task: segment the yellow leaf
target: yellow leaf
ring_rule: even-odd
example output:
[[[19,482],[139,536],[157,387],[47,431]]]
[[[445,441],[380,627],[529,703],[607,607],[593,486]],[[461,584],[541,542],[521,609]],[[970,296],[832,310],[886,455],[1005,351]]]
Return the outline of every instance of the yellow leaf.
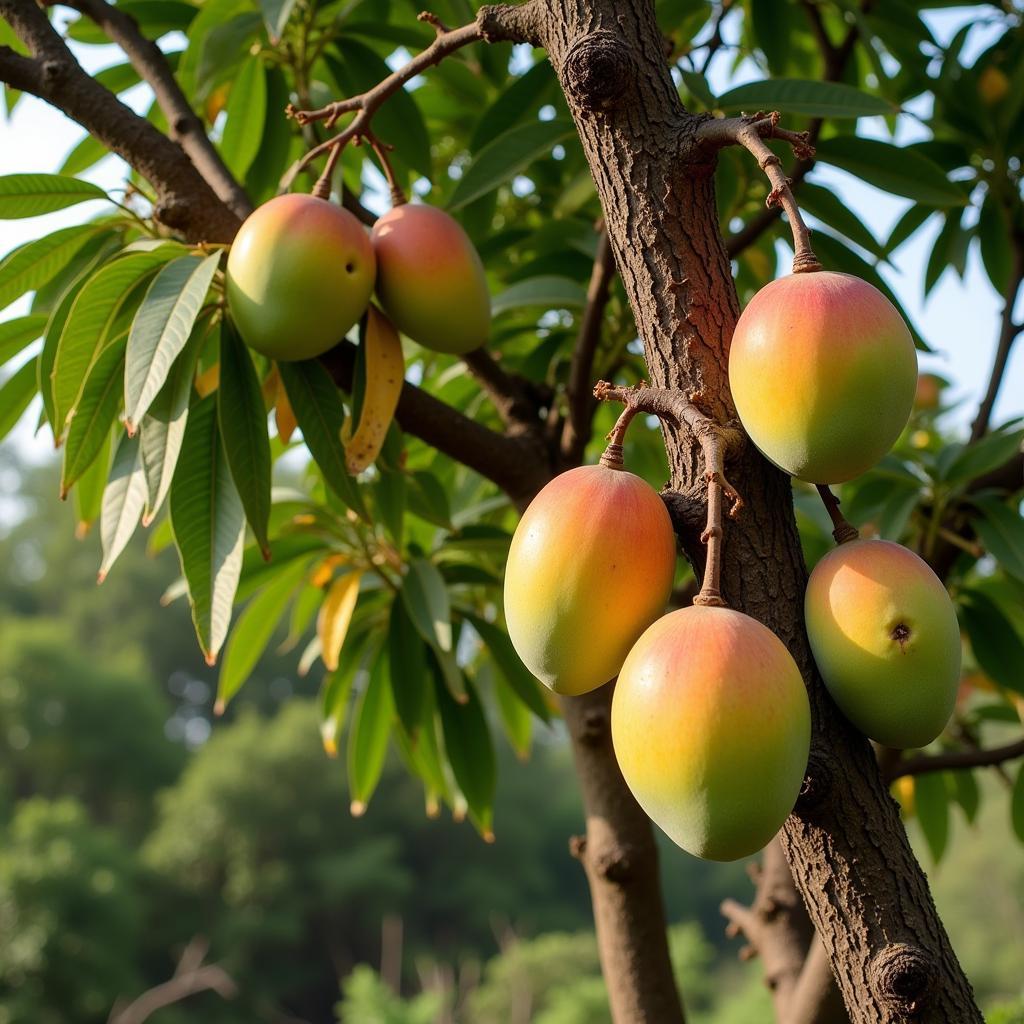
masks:
[[[198,375],[195,380],[194,385],[197,392],[202,399],[216,391],[219,386],[219,381],[220,365],[217,363]]]
[[[320,609],[317,624],[317,633],[320,640],[322,661],[329,671],[337,670],[341,650],[347,633],[358,598],[361,572],[351,572],[337,579],[331,586]]]
[[[282,444],[288,444],[297,426],[297,422],[293,411],[284,388],[279,386],[277,393],[274,409],[275,423],[278,436]]]

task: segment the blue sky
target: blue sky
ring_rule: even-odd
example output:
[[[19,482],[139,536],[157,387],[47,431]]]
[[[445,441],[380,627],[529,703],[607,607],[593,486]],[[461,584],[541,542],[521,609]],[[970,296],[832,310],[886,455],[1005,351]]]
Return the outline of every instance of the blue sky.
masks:
[[[1001,310],[1000,301],[989,283],[976,253],[972,252],[963,282],[950,270],[946,270],[926,302],[923,297],[924,270],[939,224],[929,225],[897,252],[893,267],[881,271],[936,353],[921,358],[922,369],[938,372],[954,382],[954,396],[964,400],[950,418],[959,425],[968,424],[988,380]],[[11,122],[0,121],[0,174],[34,171],[55,171],[83,135],[83,129],[40,101],[25,96],[19,104]],[[835,191],[877,237],[885,238],[909,202],[879,191],[840,170],[818,166],[810,179]],[[17,221],[0,221],[0,253],[66,224],[77,223],[87,208],[78,207],[44,217]],[[1024,344],[1016,346],[995,411],[995,423],[1024,413]],[[33,436],[34,415],[29,414],[7,441],[30,459],[43,459],[53,451],[44,434]],[[964,22],[976,14],[965,9],[929,13],[929,23],[940,42],[949,39]],[[85,67],[95,70],[124,59],[114,47],[74,46]],[[108,158],[83,176],[114,190],[123,184],[122,164],[114,158]],[[923,136],[920,128],[910,117],[902,118],[896,141],[902,145]],[[984,48],[991,30],[980,24],[972,31],[965,52],[968,57]],[[859,133],[888,139],[885,123],[879,117],[860,120]],[[125,96],[128,102],[140,109],[148,102],[148,91],[140,87]],[[760,76],[752,66],[729,78],[732,84]],[[0,313],[0,320],[23,314],[26,304],[21,302]],[[725,79],[713,73],[711,83],[716,92],[724,90]]]

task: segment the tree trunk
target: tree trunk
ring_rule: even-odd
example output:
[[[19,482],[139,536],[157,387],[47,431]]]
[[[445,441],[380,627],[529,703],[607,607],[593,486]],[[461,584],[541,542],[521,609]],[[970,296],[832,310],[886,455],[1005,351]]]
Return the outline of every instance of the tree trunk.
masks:
[[[808,683],[815,729],[805,791],[782,833],[783,848],[832,966],[853,1024],[911,1020],[965,1024],[982,1020],[937,914],[924,876],[911,851],[895,805],[886,792],[867,741],[847,725],[831,704],[814,667],[803,626],[802,602],[806,573],[794,518],[789,480],[748,445],[729,475],[747,502],[742,517],[726,526],[721,590],[730,604],[767,624],[789,647]],[[490,40],[527,41],[545,48],[562,85],[596,183],[620,273],[631,302],[653,384],[701,393],[708,412],[724,422],[735,417],[727,382],[728,347],[738,313],[738,300],[718,225],[713,179],[714,155],[699,145],[695,131],[704,118],[686,113],[673,86],[651,3],[641,0],[533,0],[518,8],[483,8],[479,19]],[[666,428],[674,517],[685,553],[701,572],[704,493],[698,446],[685,430]],[[600,948],[614,1007],[641,1006],[615,990],[631,981],[616,945],[604,934]],[[597,921],[614,919],[603,884],[593,889]],[[628,835],[627,810],[606,824],[619,837]],[[619,1023],[662,1019],[628,1015],[617,1009]]]

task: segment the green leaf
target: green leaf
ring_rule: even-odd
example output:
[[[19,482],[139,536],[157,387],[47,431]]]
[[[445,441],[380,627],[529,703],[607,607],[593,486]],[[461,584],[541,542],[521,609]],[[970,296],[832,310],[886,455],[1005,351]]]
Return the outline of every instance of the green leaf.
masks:
[[[387,640],[387,656],[388,674],[393,700],[399,719],[409,736],[415,739],[423,711],[424,695],[428,683],[425,645],[410,617],[402,600],[397,599],[392,602],[389,620]]]
[[[482,114],[470,138],[469,151],[474,153],[531,114],[548,98],[556,95],[557,79],[549,61],[543,57],[523,74],[512,80],[510,84]]]
[[[474,628],[489,651],[502,676],[521,702],[545,723],[550,722],[550,711],[540,689],[540,684],[525,667],[516,653],[506,632],[483,618],[464,609],[460,609],[463,616]]]
[[[1024,519],[1016,512],[994,497],[977,497],[972,500],[982,513],[980,518],[973,520],[973,525],[980,541],[987,552],[994,556],[1003,568],[1012,575],[1024,582]]]
[[[94,184],[72,177],[52,174],[14,174],[0,177],[0,219],[18,219],[37,216],[69,207],[85,201],[108,198],[106,192]]]
[[[538,306],[547,309],[574,309],[583,308],[586,304],[586,289],[577,282],[568,278],[557,276],[540,276],[518,281],[492,299],[492,314],[496,316],[511,309]]]
[[[392,94],[374,114],[374,130],[384,142],[395,146],[395,154],[412,169],[429,178],[432,174],[432,164],[430,139],[420,110],[413,96],[403,88]],[[391,74],[391,70],[381,57],[364,44],[348,37],[342,37],[335,41],[333,48],[337,55],[329,51],[325,56],[325,61],[342,94],[349,96],[361,94],[376,85]]]
[[[268,645],[286,610],[291,597],[305,575],[308,561],[300,560],[281,567],[279,574],[254,596],[237,620],[226,645],[219,675],[215,712],[221,715],[229,702],[248,679]]]
[[[1021,673],[1021,667],[1024,663],[1024,643],[1011,622],[992,598],[976,589],[964,588],[960,593],[958,611],[961,623],[968,635],[975,660],[983,672],[999,685],[1017,693],[1024,694],[1024,678]]]
[[[1014,833],[1020,841],[1024,844],[1024,764],[1021,764],[1011,793],[1010,806],[1011,823]]]
[[[358,701],[352,723],[347,750],[348,774],[352,815],[359,816],[364,812],[382,773],[387,750],[387,743],[393,711],[390,685],[385,677],[387,654],[383,649],[377,656]]]
[[[390,470],[378,464],[380,471],[380,476],[375,485],[375,491],[377,515],[387,530],[396,547],[401,550],[403,544],[404,520],[406,501],[406,474],[400,470]]]
[[[196,96],[205,99],[215,86],[231,78],[247,53],[252,43],[261,33],[262,19],[259,14],[247,11],[226,19],[215,19],[212,24],[200,31],[197,19],[189,35],[194,45],[198,45],[198,58],[196,62],[195,79]]]
[[[788,114],[816,117],[847,118],[877,115],[892,115],[896,109],[883,98],[865,93],[851,86],[839,83],[797,79],[771,79],[738,86],[719,96],[715,105],[723,111],[740,111],[773,110]]]
[[[90,134],[86,134],[84,138],[73,148],[65,159],[58,171],[63,175],[75,175],[88,169],[110,154],[110,150],[100,141]]]
[[[227,633],[241,569],[245,529],[244,510],[230,474],[219,438],[214,397],[210,396],[195,405],[190,412],[183,445],[171,486],[170,497],[171,522],[184,576],[188,584],[189,598],[198,639],[208,664],[213,665]]]
[[[817,159],[852,173],[866,182],[884,191],[910,198],[920,203],[941,207],[966,205],[967,197],[962,187],[950,181],[940,166],[916,150],[909,148],[901,148],[882,141],[847,135],[819,141],[816,146]]]
[[[1004,209],[995,195],[990,190],[986,195],[981,208],[977,227],[981,256],[985,269],[994,288],[1001,296],[1005,295],[1010,282],[1013,264],[1012,230]]]
[[[444,580],[438,569],[426,559],[419,558],[411,560],[402,587],[401,594],[410,618],[422,637],[429,643],[436,644],[441,651],[448,652],[452,650],[452,635],[450,601]]]
[[[64,445],[61,485],[61,496],[65,497],[75,482],[93,462],[100,452],[115,421],[120,407],[123,385],[124,347],[123,341],[108,346],[94,364],[85,381],[75,414],[71,419]]]
[[[167,247],[148,252],[130,254],[108,263],[86,281],[75,297],[60,335],[51,370],[54,435],[61,436],[78,400],[90,371],[103,351],[122,331],[114,328],[128,314],[139,298],[137,286],[158,267],[169,260],[175,249]]]
[[[928,219],[936,210],[927,206],[913,203],[894,226],[885,246],[885,252],[886,256],[890,255],[915,233]]]
[[[0,323],[0,365],[6,363],[20,352],[29,344],[41,336],[47,323],[47,317],[40,315],[31,315]]]
[[[697,72],[681,69],[680,73],[684,85],[692,97],[696,98],[706,109],[711,110],[716,108],[718,104],[715,95],[711,90],[704,75]]]
[[[965,769],[949,772],[950,777],[953,783],[955,799],[963,810],[969,825],[975,822],[980,802],[980,790],[973,771]]]
[[[134,431],[163,385],[172,364],[185,346],[210,286],[221,257],[219,251],[200,260],[190,256],[176,258],[162,268],[153,281],[132,323],[126,354],[125,389],[126,424],[130,433]]]
[[[408,487],[407,496],[409,510],[418,517],[446,529],[452,529],[451,513],[447,492],[435,475],[428,470],[417,470],[407,476]]]
[[[185,349],[171,367],[167,379],[140,425],[141,448],[147,483],[147,500],[142,522],[146,527],[153,521],[170,488],[185,432],[196,365],[208,334],[201,321],[195,328]]]
[[[49,281],[70,263],[76,254],[99,230],[94,224],[64,228],[15,249],[0,262],[0,310],[27,292],[33,291]]]
[[[485,660],[481,662],[477,669],[476,680],[478,687],[490,682],[506,735],[515,753],[524,760],[528,757],[532,738],[533,718],[530,711],[515,694],[513,690],[502,681],[496,678],[493,662]]]
[[[103,556],[97,580],[102,583],[134,532],[142,514],[146,499],[146,482],[141,453],[139,439],[122,435],[116,451],[103,497],[100,527]]]
[[[217,392],[219,425],[227,460],[248,520],[264,557],[270,558],[268,531],[271,501],[271,459],[266,410],[259,380],[249,351],[230,322],[224,321],[221,334],[220,384]]]
[[[943,772],[921,774],[915,778],[914,795],[915,812],[933,860],[936,864],[940,861],[947,847],[949,830],[948,796]]]
[[[570,121],[557,119],[548,121],[536,121],[512,128],[483,147],[458,181],[448,204],[449,210],[458,210],[510,180],[538,158],[549,153],[553,147],[569,138],[576,131]]]
[[[799,206],[880,260],[886,256],[884,249],[849,206],[831,190],[805,181],[799,187]]]
[[[347,654],[336,670],[326,675],[322,682],[320,698],[321,720],[320,731],[325,752],[332,757],[337,756],[337,737],[343,729],[350,703],[349,699],[354,682],[363,669],[369,637],[364,634],[351,640]]]
[[[24,414],[36,392],[37,376],[38,370],[36,357],[27,362],[7,378],[0,387],[0,441],[10,432]]]
[[[72,491],[76,521],[76,536],[80,535],[81,531],[89,528],[101,515],[103,498],[111,463],[111,449],[115,431],[110,431],[99,454],[92,464],[81,476]]]
[[[345,417],[345,410],[338,390],[326,369],[316,359],[297,362],[280,362],[278,368],[292,410],[305,442],[328,486],[347,506],[355,511],[365,520],[367,514],[356,484],[345,468],[344,450],[340,442],[340,433]]]
[[[260,0],[260,7],[270,42],[275,45],[278,43],[283,33],[295,4],[295,0]]]
[[[962,484],[974,479],[1000,467],[1020,452],[1024,437],[1024,429],[1012,428],[996,431],[962,449],[956,457],[949,463],[941,477],[944,482]]]
[[[789,19],[785,17],[785,7],[780,7],[776,0],[746,0],[746,5],[754,38],[767,59],[769,67],[776,75],[786,67],[790,51],[790,26]]]
[[[237,76],[233,79],[226,107],[227,118],[220,147],[222,156],[229,169],[237,179],[242,180],[259,151],[267,118],[267,86],[263,62],[257,55],[244,61]],[[274,111],[272,116],[283,116],[282,112]]]
[[[453,699],[445,686],[436,686],[436,696],[440,713],[446,754],[457,783],[467,802],[479,829],[485,838],[491,838],[492,807],[496,783],[496,767],[494,751],[489,729],[479,698],[471,687],[468,691],[468,701],[460,704]]]

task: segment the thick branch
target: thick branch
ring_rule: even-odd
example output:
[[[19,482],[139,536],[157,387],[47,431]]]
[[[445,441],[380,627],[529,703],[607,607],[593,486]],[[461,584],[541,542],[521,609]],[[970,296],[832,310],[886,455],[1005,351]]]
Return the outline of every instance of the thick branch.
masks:
[[[587,300],[573,352],[567,389],[568,416],[562,432],[561,447],[563,458],[570,463],[579,462],[590,435],[595,402],[590,384],[596,352],[600,341],[601,329],[615,271],[615,263],[607,230],[602,228],[599,236],[597,253],[593,266],[587,293]]]
[[[799,159],[806,160],[814,156],[814,151],[807,132],[795,133],[778,128],[779,113],[724,119],[708,119],[699,126],[697,137],[699,142],[718,148],[729,145],[741,145],[755,157],[772,185],[766,201],[766,207],[781,206],[788,218],[793,236],[794,248],[793,273],[820,270],[820,264],[811,247],[810,234],[800,212],[791,188],[791,181],[782,169],[780,157],[766,145],[763,138],[780,138],[788,142]]]
[[[90,18],[124,51],[134,69],[152,89],[156,100],[168,123],[171,138],[179,144],[199,172],[215,192],[239,218],[246,218],[253,208],[245,192],[228,169],[210,140],[202,123],[189,104],[159,46],[144,36],[134,18],[103,0],[68,0],[68,5]]]
[[[1013,237],[1013,267],[1004,297],[999,336],[993,365],[987,388],[971,430],[971,442],[978,440],[987,432],[995,402],[1004,376],[1011,349],[1016,338],[1024,327],[1014,322],[1013,315],[1019,291],[1024,278],[1024,239]]]
[[[545,450],[530,435],[504,436],[476,422],[418,387],[406,382],[403,386],[395,417],[403,429],[467,466],[498,485],[518,504],[532,497],[551,477]],[[321,360],[339,386],[346,390],[351,388],[357,348],[349,342],[343,342],[322,356]]]
[[[490,398],[506,426],[514,433],[539,430],[541,425],[538,415],[540,409],[535,395],[531,391],[531,383],[521,376],[507,372],[485,348],[479,348],[463,355],[463,359],[473,377]]]
[[[886,774],[886,781],[890,782],[900,777],[913,776],[939,771],[998,766],[1007,761],[1024,757],[1024,738],[1013,743],[995,748],[972,748],[945,752],[931,755],[923,754],[895,762]]]
[[[112,151],[123,158],[154,186],[157,194],[156,217],[171,228],[179,230],[193,241],[229,242],[239,227],[239,218],[224,205],[177,145],[129,108],[82,69],[43,12],[32,0],[0,0],[0,11],[35,59],[20,57],[7,48],[0,48],[0,76],[5,82],[46,101],[76,121]]]

